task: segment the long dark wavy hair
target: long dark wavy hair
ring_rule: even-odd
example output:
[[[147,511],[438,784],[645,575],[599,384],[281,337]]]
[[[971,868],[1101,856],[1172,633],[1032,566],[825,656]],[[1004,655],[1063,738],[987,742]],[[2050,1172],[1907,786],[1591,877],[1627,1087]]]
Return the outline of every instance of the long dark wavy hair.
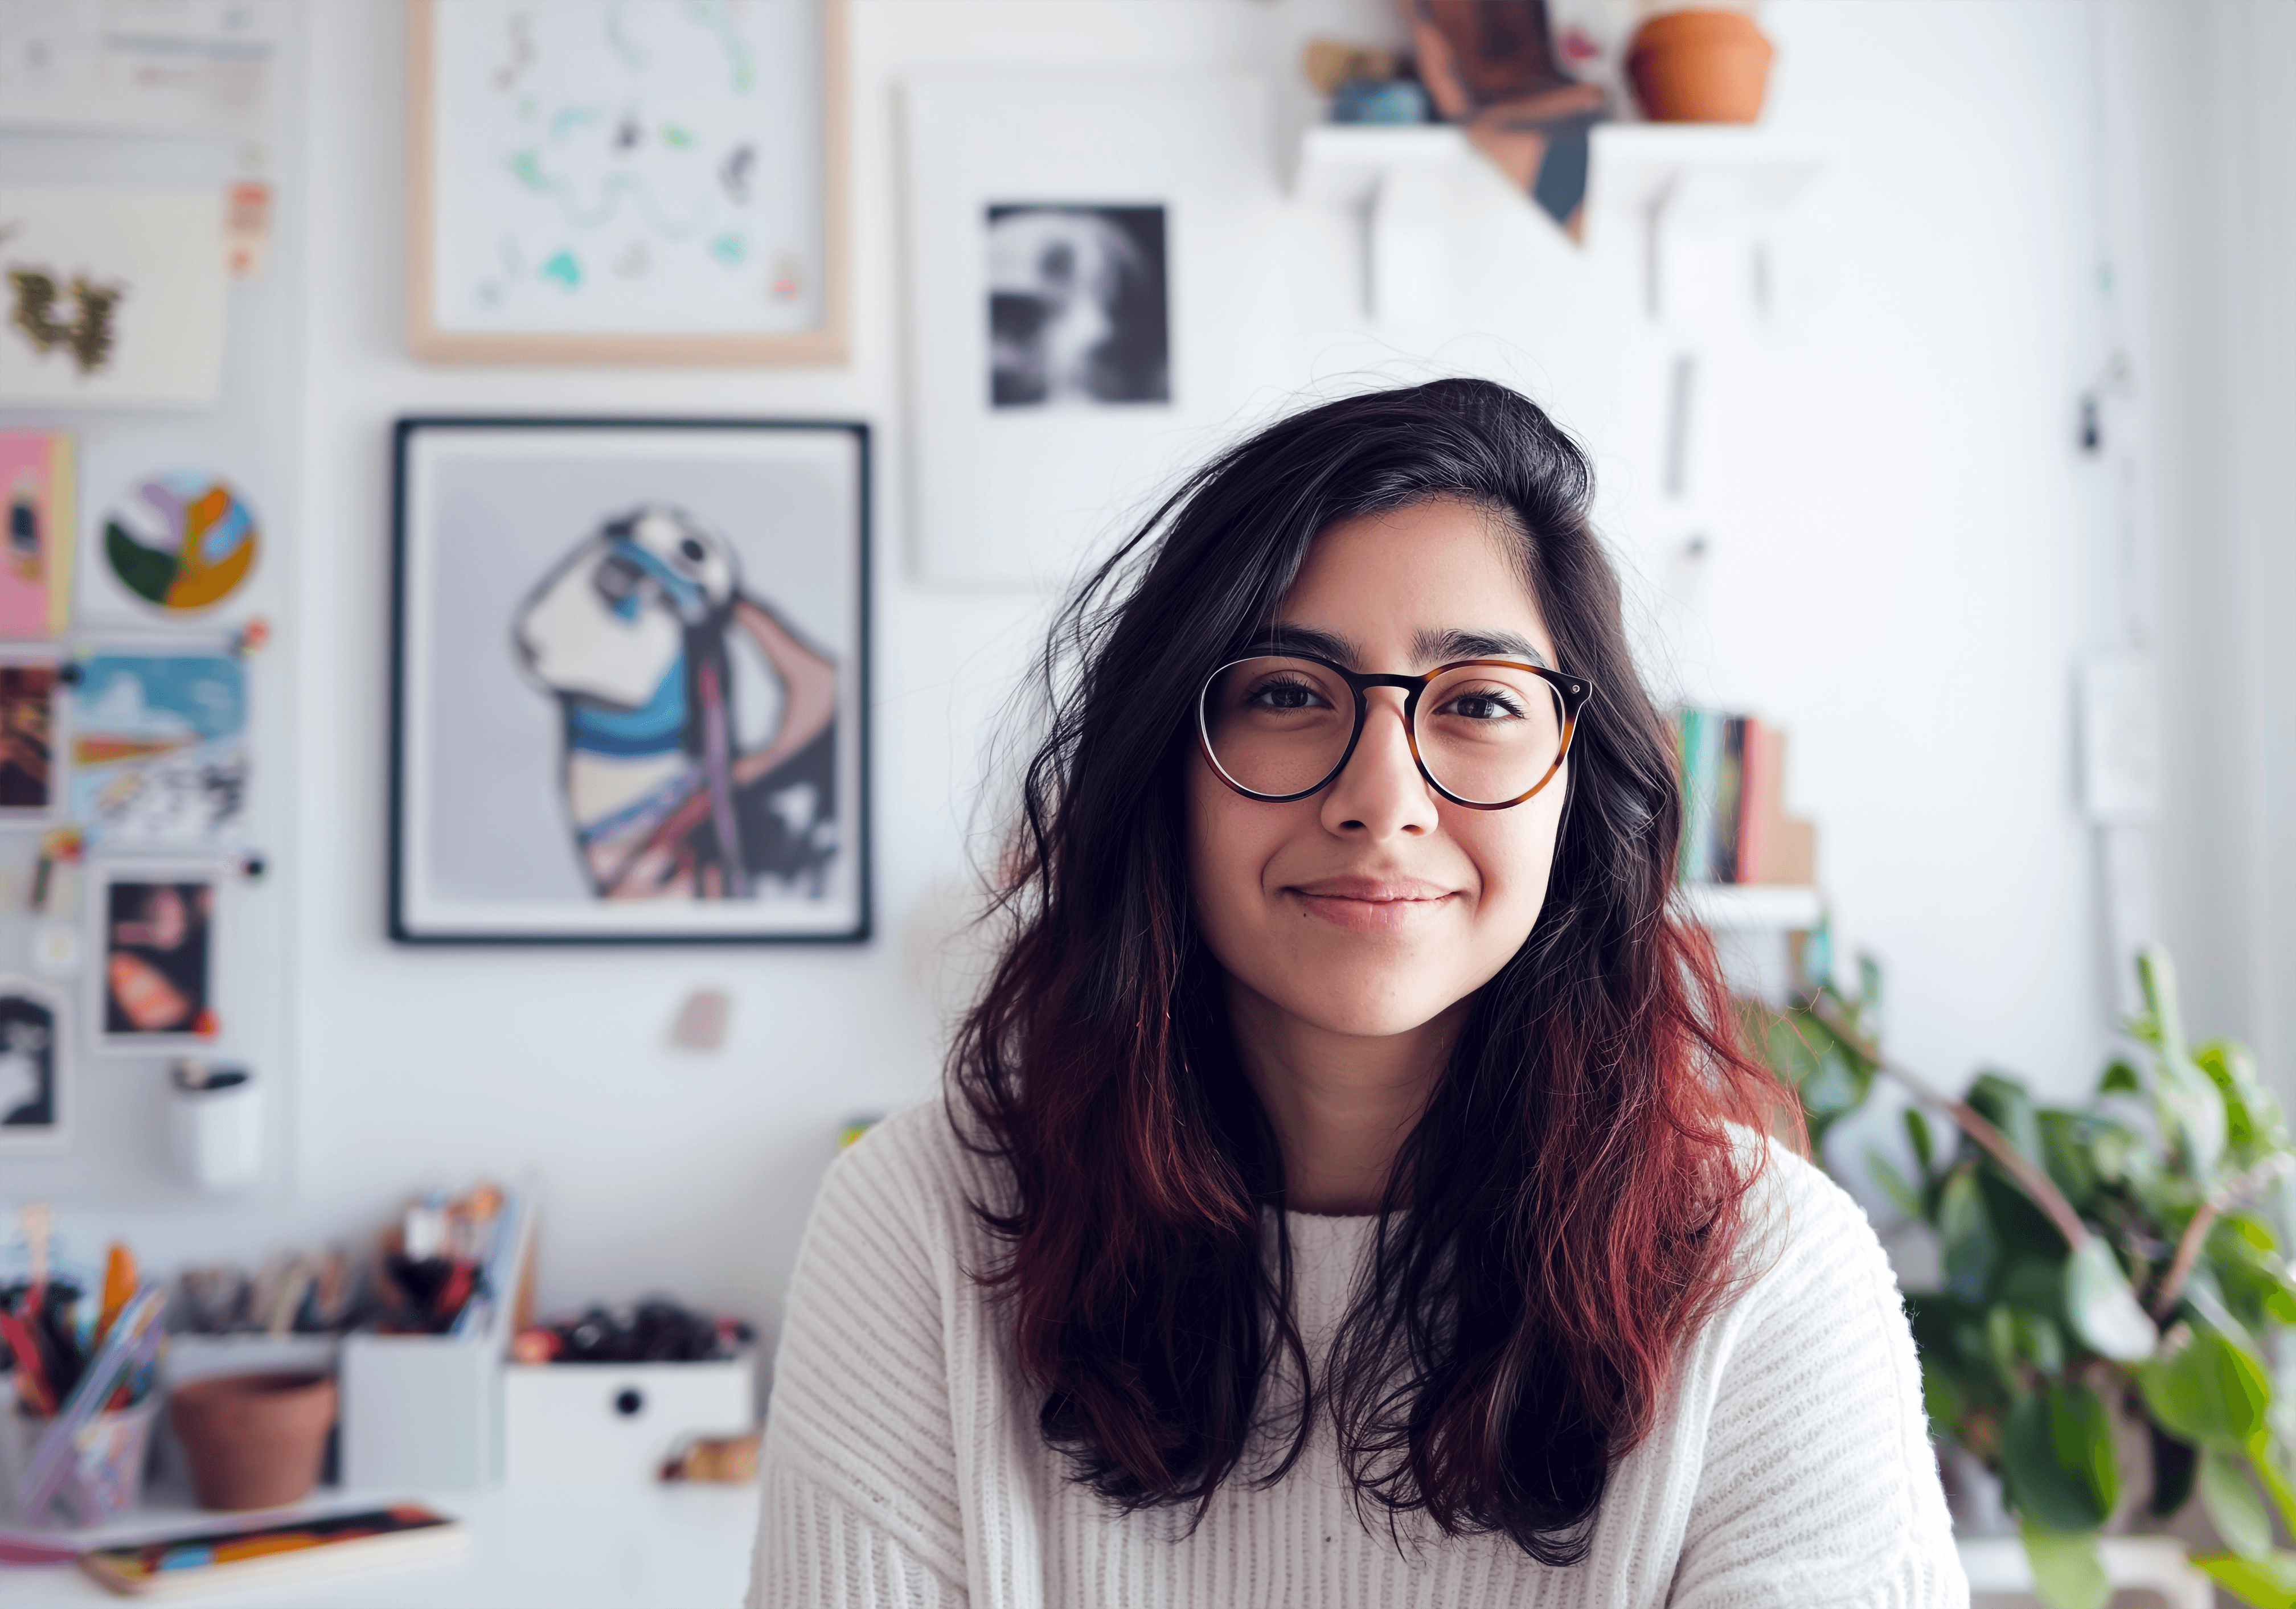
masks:
[[[1628,655],[1617,579],[1588,521],[1592,470],[1578,447],[1533,403],[1498,384],[1457,378],[1333,402],[1283,419],[1224,453],[1178,489],[1086,583],[1062,616],[1044,663],[1051,726],[1023,776],[1016,832],[998,877],[1005,946],[950,1053],[951,1121],[1009,1172],[1009,1191],[973,1205],[1010,1252],[976,1276],[1004,1297],[1019,1367],[1043,1394],[1039,1427],[1081,1481],[1120,1511],[1169,1505],[1199,1520],[1226,1480],[1280,1481],[1304,1449],[1318,1404],[1331,1414],[1364,1517],[1423,1515],[1448,1536],[1500,1531],[1546,1564],[1581,1560],[1611,1465],[1650,1432],[1680,1342],[1726,1295],[1761,1136],[1789,1123],[1774,1081],[1742,1051],[1710,943],[1669,911],[1681,811],[1669,735]],[[1519,952],[1480,992],[1443,1074],[1390,1174],[1368,1272],[1312,1391],[1273,1390],[1280,1361],[1311,1379],[1293,1317],[1283,1170],[1275,1131],[1242,1072],[1226,1017],[1221,971],[1197,932],[1184,852],[1183,793],[1193,749],[1193,700],[1208,673],[1265,633],[1314,539],[1335,521],[1442,497],[1480,505],[1520,537],[1521,568],[1565,668],[1597,689],[1569,759],[1565,815],[1543,909]]]

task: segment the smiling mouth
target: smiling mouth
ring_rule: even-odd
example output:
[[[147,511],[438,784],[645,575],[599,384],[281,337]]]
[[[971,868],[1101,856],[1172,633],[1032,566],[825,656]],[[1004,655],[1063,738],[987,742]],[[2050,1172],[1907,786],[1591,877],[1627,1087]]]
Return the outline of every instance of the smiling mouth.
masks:
[[[1353,932],[1395,932],[1443,907],[1457,896],[1456,891],[1414,881],[1395,881],[1359,878],[1332,878],[1290,887],[1283,891],[1298,899],[1308,914]]]

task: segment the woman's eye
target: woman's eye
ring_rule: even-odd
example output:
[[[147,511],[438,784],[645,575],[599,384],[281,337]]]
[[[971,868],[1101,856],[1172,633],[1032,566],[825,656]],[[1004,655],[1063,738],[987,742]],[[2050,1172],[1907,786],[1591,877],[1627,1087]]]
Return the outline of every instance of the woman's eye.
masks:
[[[1316,707],[1323,702],[1314,688],[1297,683],[1269,683],[1253,690],[1245,702],[1250,705],[1258,708],[1283,710],[1304,710]]]
[[[1471,720],[1498,720],[1518,717],[1521,712],[1513,700],[1499,693],[1479,692],[1461,694],[1454,697],[1446,707],[1446,711]]]

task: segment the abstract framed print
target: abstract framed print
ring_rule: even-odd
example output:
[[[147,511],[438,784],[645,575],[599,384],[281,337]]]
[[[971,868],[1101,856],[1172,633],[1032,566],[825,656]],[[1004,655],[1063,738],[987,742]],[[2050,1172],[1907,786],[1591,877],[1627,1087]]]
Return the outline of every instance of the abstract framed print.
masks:
[[[437,361],[738,364],[841,364],[847,356],[846,188],[848,0],[747,0],[733,6],[666,0],[411,0],[408,121],[410,340],[417,357]]]
[[[397,432],[390,934],[404,943],[858,941],[870,924],[866,735],[869,436],[864,424],[778,421],[403,419]]]

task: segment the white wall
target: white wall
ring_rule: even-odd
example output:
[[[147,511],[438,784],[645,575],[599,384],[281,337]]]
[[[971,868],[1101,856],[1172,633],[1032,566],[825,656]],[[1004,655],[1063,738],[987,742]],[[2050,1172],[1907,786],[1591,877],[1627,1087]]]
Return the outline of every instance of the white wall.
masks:
[[[535,1167],[549,1190],[540,1293],[554,1304],[653,1290],[769,1317],[840,1119],[928,1092],[938,1063],[933,1010],[903,942],[964,869],[964,825],[988,712],[1043,611],[1035,598],[933,595],[908,580],[891,85],[921,65],[1250,68],[1277,82],[1283,141],[1308,111],[1292,66],[1304,34],[1396,35],[1384,0],[855,0],[856,333],[853,363],[838,371],[734,373],[426,368],[402,348],[403,20],[388,0],[335,0],[309,9],[298,723],[297,1203],[84,1222],[86,1235],[127,1229],[154,1261],[362,1231],[410,1186]],[[1704,334],[1692,511],[1671,506],[1657,486],[1663,378],[1688,332],[1651,328],[1636,309],[1632,242],[1613,230],[1579,252],[1488,183],[1458,226],[1454,329],[1366,332],[1356,322],[1346,220],[1294,210],[1266,268],[1292,281],[1288,371],[1267,374],[1262,405],[1354,375],[1477,365],[1529,387],[1595,448],[1612,532],[1640,572],[1636,607],[1671,659],[1652,671],[1671,687],[1762,710],[1792,729],[1792,804],[1820,820],[1823,869],[1847,933],[1890,965],[1891,1045],[1941,1080],[1998,1062],[2068,1094],[2093,1079],[2105,1035],[2087,839],[2071,801],[2070,666],[2102,629],[2090,576],[2108,513],[2097,472],[2072,449],[2073,398],[2103,355],[2093,273],[2099,230],[2092,11],[2070,3],[1969,6],[1775,0],[1763,17],[1780,46],[1772,120],[1832,150],[1831,172],[1776,242],[1784,297],[1775,322],[1726,319]],[[874,756],[880,938],[864,948],[604,952],[398,949],[383,939],[389,423],[398,413],[458,410],[791,414],[867,418],[880,432]],[[714,1056],[675,1053],[665,1032],[682,995],[706,981],[734,993],[733,1040]],[[1693,521],[1712,541],[1701,580],[1664,592],[1671,554]]]

